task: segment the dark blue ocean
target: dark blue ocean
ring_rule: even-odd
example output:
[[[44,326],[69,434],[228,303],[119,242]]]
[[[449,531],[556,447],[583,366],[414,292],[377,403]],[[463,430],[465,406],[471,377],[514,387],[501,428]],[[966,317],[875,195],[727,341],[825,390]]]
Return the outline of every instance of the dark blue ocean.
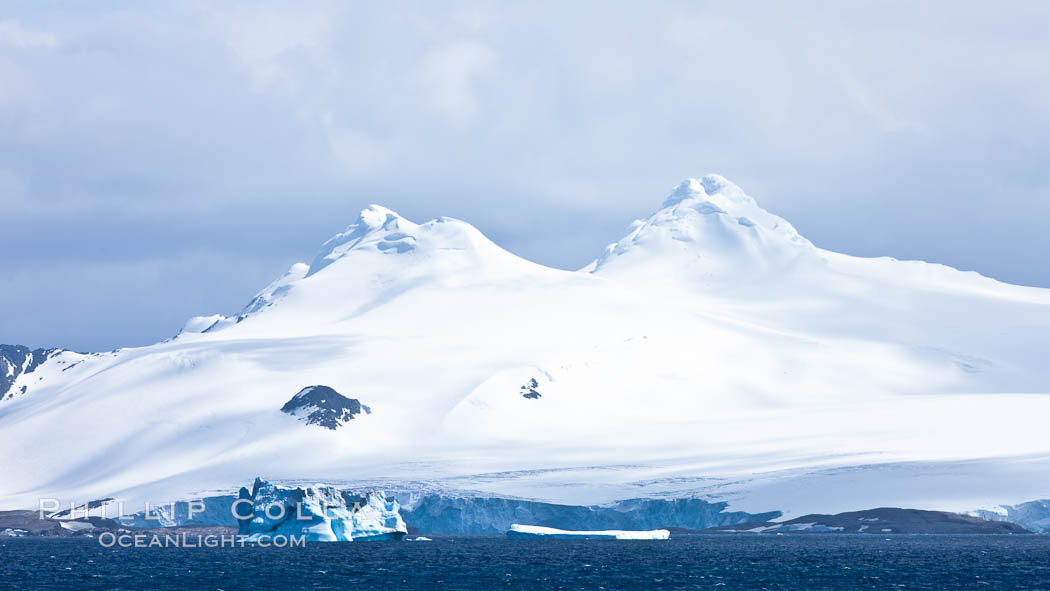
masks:
[[[429,542],[315,543],[302,548],[103,548],[93,539],[11,539],[0,542],[0,589],[202,590],[269,589],[545,589],[669,590],[678,589],[1050,589],[1050,536],[889,536],[809,534],[780,536],[718,535],[679,536],[668,541],[509,540],[502,538],[439,538]]]

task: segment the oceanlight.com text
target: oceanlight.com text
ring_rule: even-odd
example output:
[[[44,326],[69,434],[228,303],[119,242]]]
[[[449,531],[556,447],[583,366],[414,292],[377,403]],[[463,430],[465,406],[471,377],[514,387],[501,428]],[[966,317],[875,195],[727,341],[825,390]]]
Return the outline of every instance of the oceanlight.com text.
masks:
[[[137,548],[169,547],[188,548],[227,548],[248,546],[271,547],[305,547],[306,535],[287,535],[259,536],[251,539],[247,536],[239,535],[188,535],[184,534],[168,535],[153,535],[104,532],[98,536],[99,544],[104,547]]]

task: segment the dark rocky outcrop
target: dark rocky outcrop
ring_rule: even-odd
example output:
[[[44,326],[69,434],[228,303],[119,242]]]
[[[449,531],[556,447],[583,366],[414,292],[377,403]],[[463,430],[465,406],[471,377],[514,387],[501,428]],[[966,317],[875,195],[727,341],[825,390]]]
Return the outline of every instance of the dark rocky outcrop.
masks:
[[[521,386],[520,390],[523,397],[527,399],[537,399],[542,396],[537,389],[539,385],[536,379],[532,378],[526,385]]]
[[[782,522],[753,522],[705,529],[702,533],[715,532],[758,533],[799,533],[804,532],[882,534],[1028,534],[1032,532],[1014,523],[986,520],[978,517],[948,512],[898,508],[878,508],[830,515],[820,514],[810,514]]]
[[[62,350],[54,348],[46,349],[40,348],[31,350],[27,347],[19,345],[8,345],[0,344],[0,401],[15,394],[12,387],[20,375],[32,373],[39,365]],[[25,391],[24,385],[19,391],[20,393]]]
[[[330,387],[322,385],[317,385],[303,388],[281,408],[281,412],[295,416],[307,424],[320,426],[328,429],[335,430],[361,413],[371,414],[371,409],[365,405],[361,404],[359,400],[343,396]]]
[[[82,504],[74,508],[63,509],[46,515],[47,518],[60,519],[73,515],[75,513],[82,513],[102,507],[113,500],[110,496],[105,498],[91,501],[85,504]]]
[[[65,536],[76,535],[93,530],[116,529],[120,527],[119,523],[111,519],[94,516],[81,518],[73,520],[62,520],[45,517],[41,519],[39,511],[29,510],[17,510],[13,511],[0,511],[0,533],[9,530],[8,535],[16,535],[17,531],[29,536]]]

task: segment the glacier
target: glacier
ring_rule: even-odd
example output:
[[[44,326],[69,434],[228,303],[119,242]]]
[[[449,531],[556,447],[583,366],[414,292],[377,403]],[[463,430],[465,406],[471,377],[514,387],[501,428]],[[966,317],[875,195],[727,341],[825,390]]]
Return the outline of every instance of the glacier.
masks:
[[[77,503],[114,497],[130,507],[236,494],[238,485],[265,473],[269,481],[302,488],[321,481],[342,490],[407,490],[406,510],[446,530],[458,527],[440,511],[492,499],[473,508],[492,529],[530,522],[555,506],[584,507],[570,529],[650,529],[672,524],[639,518],[639,525],[585,525],[631,498],[665,503],[702,499],[698,522],[718,524],[721,515],[782,513],[785,518],[887,506],[952,511],[1018,506],[1050,494],[1050,444],[1042,426],[1050,409],[1050,290],[1005,284],[980,275],[926,262],[854,257],[821,249],[726,178],[709,175],[683,181],[648,215],[576,272],[541,266],[507,252],[470,224],[450,217],[415,223],[382,206],[371,206],[309,259],[293,266],[233,314],[192,318],[177,336],[153,345],[92,354],[55,352],[26,372],[21,349],[1,367],[9,393],[0,403],[0,434],[15,445],[0,454],[0,508],[33,508],[44,497]],[[372,411],[335,430],[318,428],[280,410],[308,384],[321,384],[365,402]]]
[[[138,528],[150,528],[188,526],[227,526],[237,527],[239,523],[233,513],[233,505],[240,497],[236,494],[215,495],[202,499],[172,501],[165,504],[142,507],[114,506],[110,502],[100,510],[91,514],[102,517],[113,518],[123,526]]]
[[[425,533],[444,534],[501,535],[515,523],[521,523],[575,530],[649,530],[664,527],[676,527],[696,529],[775,519],[781,515],[779,511],[753,514],[744,512],[726,511],[727,502],[710,502],[700,499],[628,499],[602,506],[561,505],[527,500],[484,496],[455,496],[432,493],[404,500],[402,513],[407,523]]]
[[[349,531],[354,539],[376,535],[382,538],[410,527],[426,534],[455,535],[502,535],[516,522],[576,530],[649,530],[667,527],[698,529],[772,520],[781,516],[780,512],[751,513],[726,510],[728,503],[691,499],[631,499],[600,506],[563,505],[520,499],[432,492],[421,494],[411,489],[375,491],[362,495],[354,489],[321,484],[306,486],[286,486],[259,479],[250,491],[246,486],[239,493],[216,495],[194,500],[182,500],[121,516],[113,498],[79,509],[71,517],[90,516],[115,519],[124,526],[143,528],[187,526],[237,526],[245,536],[270,531],[288,533],[266,516],[265,509],[275,503],[294,508],[303,498],[305,507],[298,512],[311,520],[297,525],[311,527],[322,500],[337,510],[327,517],[345,519],[347,508],[357,502],[364,508],[382,508],[377,519],[371,509],[359,513],[357,520],[341,525],[321,525],[321,531]],[[253,517],[258,522],[239,521],[234,512]],[[369,534],[362,525],[362,517],[373,519]],[[289,508],[281,523],[287,522],[287,515],[297,515]],[[243,502],[235,506],[240,499],[251,499],[250,505]],[[55,518],[68,518],[54,513]]]
[[[1040,533],[1050,533],[1050,499],[1041,499],[1021,503],[1014,505],[1002,505],[989,509],[976,509],[968,512],[968,514],[991,521],[1005,521],[1017,524],[1033,532]]]

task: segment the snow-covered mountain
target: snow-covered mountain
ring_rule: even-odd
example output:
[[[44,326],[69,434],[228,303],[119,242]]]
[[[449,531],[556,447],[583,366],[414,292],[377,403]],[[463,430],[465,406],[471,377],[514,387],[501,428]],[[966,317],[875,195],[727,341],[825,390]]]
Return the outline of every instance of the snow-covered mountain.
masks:
[[[20,345],[12,345],[0,344],[0,401],[11,398],[19,394],[25,394],[32,382],[44,380],[42,375],[32,375],[37,368],[47,360],[57,359],[49,368],[53,368],[57,365],[67,365],[60,369],[67,369],[85,356],[81,354],[55,348],[46,349],[42,348],[33,349]]]
[[[33,387],[0,403],[0,432],[10,444],[0,456],[2,508],[35,506],[40,496],[80,502],[106,497],[157,502],[235,488],[257,476],[288,483],[319,481],[587,504],[641,497],[728,500],[731,511],[783,511],[787,517],[891,505],[962,511],[1050,497],[1050,441],[1042,431],[1050,409],[1050,290],[1020,287],[934,264],[851,257],[819,249],[724,178],[713,175],[680,183],[657,211],[578,272],[532,264],[500,248],[466,222],[444,217],[417,225],[380,206],[369,206],[348,229],[327,241],[309,265],[299,263],[254,297],[238,315],[196,317],[174,339],[150,346],[78,358],[74,366],[48,360],[36,367]],[[321,384],[370,407],[335,429],[318,428],[280,410],[299,391]]]

